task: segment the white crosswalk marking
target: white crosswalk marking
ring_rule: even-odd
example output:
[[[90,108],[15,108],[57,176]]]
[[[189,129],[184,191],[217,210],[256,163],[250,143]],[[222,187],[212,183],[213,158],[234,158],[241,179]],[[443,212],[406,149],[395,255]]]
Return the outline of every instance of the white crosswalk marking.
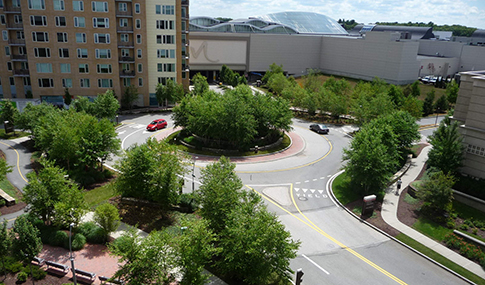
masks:
[[[300,189],[298,188],[294,188],[294,189],[297,193]]]
[[[311,193],[313,193],[317,190],[314,189],[310,189]]]
[[[319,190],[317,191],[321,194],[323,194],[324,190]]]
[[[302,189],[302,190],[305,194],[308,190],[309,189]]]

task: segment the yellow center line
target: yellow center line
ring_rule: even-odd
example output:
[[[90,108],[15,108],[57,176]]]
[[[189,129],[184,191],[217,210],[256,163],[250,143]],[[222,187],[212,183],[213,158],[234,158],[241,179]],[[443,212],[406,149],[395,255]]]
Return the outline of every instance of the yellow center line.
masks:
[[[307,217],[303,214],[297,205],[293,193],[293,184],[291,184],[290,190],[292,202],[301,216],[303,216],[307,221],[304,220],[284,208],[269,198],[265,195],[257,191],[253,188],[247,185],[244,185],[248,188],[252,190],[271,203],[290,215],[309,227],[330,240],[342,248],[363,261],[398,283],[402,285],[408,285],[406,283],[385,270],[363,256],[358,253],[352,249],[348,247],[325,232],[317,226]]]
[[[0,142],[0,143],[9,147],[13,149],[15,152],[17,156],[17,169],[22,179],[26,182],[28,182],[28,181],[23,175],[20,170],[20,164],[19,166],[20,161],[20,157],[18,151],[12,146],[3,142]]]

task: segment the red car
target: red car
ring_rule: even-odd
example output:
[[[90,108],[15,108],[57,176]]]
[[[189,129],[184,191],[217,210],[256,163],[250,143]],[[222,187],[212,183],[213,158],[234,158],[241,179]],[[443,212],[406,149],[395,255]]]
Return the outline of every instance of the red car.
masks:
[[[163,119],[158,119],[153,121],[147,126],[147,130],[149,131],[153,131],[161,129],[167,127],[167,121]]]

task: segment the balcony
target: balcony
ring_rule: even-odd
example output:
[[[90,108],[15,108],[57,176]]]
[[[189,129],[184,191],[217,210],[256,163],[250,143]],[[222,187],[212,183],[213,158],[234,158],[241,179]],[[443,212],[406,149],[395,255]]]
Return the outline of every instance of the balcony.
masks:
[[[133,57],[125,56],[121,56],[123,57],[119,57],[119,62],[122,63],[133,63],[135,62],[135,58]]]
[[[12,40],[14,39],[9,39],[8,43],[10,44],[8,45],[15,46],[24,46],[26,45],[25,40],[26,39],[18,39]]]
[[[133,17],[133,15],[132,11],[116,11],[116,17],[129,17],[129,18]]]
[[[181,5],[184,6],[189,6],[189,0],[181,0]]]
[[[27,69],[14,69],[13,72],[14,76],[19,77],[27,77],[31,76],[29,74],[29,70]]]
[[[7,22],[6,27],[9,30],[23,30],[24,28],[22,23],[16,23],[12,24]]]
[[[132,41],[126,42],[118,41],[118,48],[134,48],[134,42]]]
[[[117,27],[117,32],[120,33],[133,33],[133,27]]]
[[[9,13],[21,13],[21,9],[20,7],[16,7],[7,5],[5,5],[3,9],[4,13],[8,14]]]
[[[123,70],[120,73],[120,77],[123,78],[134,78],[135,76],[135,71]]]
[[[11,60],[14,61],[28,61],[27,56],[26,54],[20,55],[15,54],[11,54]]]

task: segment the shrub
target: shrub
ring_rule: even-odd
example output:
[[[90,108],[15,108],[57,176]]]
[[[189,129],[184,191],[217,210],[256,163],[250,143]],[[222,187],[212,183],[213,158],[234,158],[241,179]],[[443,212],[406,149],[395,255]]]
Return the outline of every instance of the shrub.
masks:
[[[55,235],[57,231],[57,229],[52,227],[43,226],[39,228],[40,232],[41,238],[42,243],[47,244],[51,244],[52,240],[53,240]]]
[[[49,244],[53,246],[63,246],[67,241],[68,243],[68,235],[65,231],[59,230],[56,231],[56,232],[51,235],[51,240],[50,238]]]
[[[470,228],[469,227],[467,224],[463,224],[460,226],[460,230],[461,229],[465,231],[466,231]]]
[[[75,234],[72,240],[72,250],[79,250],[83,248],[86,242],[86,238],[84,235],[77,233],[79,234]]]
[[[4,199],[0,199],[0,207],[1,207],[5,206],[6,202]]]
[[[16,261],[12,263],[7,267],[6,267],[8,271],[12,272],[10,273],[15,273],[20,272],[23,268],[23,264],[20,262]]]
[[[22,269],[22,272],[24,272],[28,274],[30,276],[32,271],[32,275],[35,280],[40,280],[45,278],[47,274],[46,272],[37,266],[31,264]]]
[[[18,283],[19,282],[24,282],[26,281],[28,276],[27,273],[23,272],[20,272],[17,276]]]
[[[193,194],[184,193],[179,196],[179,203],[178,203],[180,207],[188,209],[186,210],[191,213],[195,211],[198,207],[199,206],[195,199]]]
[[[451,229],[454,229],[455,227],[455,222],[452,220],[448,220],[446,226]]]
[[[81,224],[78,229],[78,232],[86,237],[87,242],[91,243],[100,244],[104,244],[106,241],[106,235],[103,229],[95,224],[94,222],[88,222]]]

